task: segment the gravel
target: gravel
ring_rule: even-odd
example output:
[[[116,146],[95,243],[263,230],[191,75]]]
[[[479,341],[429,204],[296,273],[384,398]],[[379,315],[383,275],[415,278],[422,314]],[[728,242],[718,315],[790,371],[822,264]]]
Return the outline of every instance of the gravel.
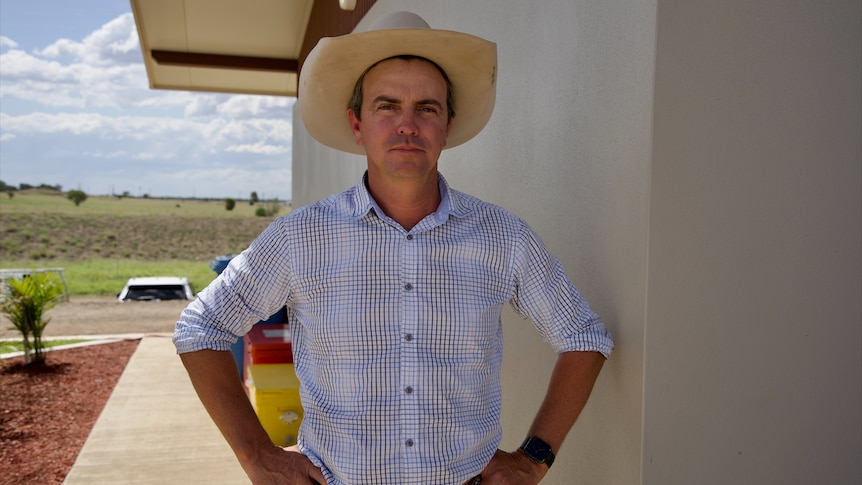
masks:
[[[103,296],[73,296],[69,302],[63,302],[47,312],[46,317],[51,319],[44,331],[44,337],[55,337],[87,335],[108,335],[128,333],[172,333],[175,322],[189,301],[180,300],[137,302],[133,301],[119,302],[115,297]],[[0,316],[0,339],[21,338],[5,316]]]

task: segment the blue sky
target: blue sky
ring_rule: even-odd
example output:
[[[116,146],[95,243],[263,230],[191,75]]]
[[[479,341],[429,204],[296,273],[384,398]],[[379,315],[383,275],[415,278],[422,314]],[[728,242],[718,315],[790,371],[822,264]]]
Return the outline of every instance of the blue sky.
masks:
[[[92,195],[126,192],[136,195],[192,197],[247,197],[253,191],[266,198],[291,199],[291,115],[294,98],[265,96],[234,95],[150,89],[128,0],[0,0],[0,180],[16,186],[22,183],[60,185],[66,190],[78,188]]]

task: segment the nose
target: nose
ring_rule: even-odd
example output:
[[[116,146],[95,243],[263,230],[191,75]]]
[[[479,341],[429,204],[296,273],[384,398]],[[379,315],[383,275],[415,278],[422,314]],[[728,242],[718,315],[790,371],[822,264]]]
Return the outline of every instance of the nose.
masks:
[[[400,118],[397,131],[398,135],[405,136],[414,136],[418,135],[418,125],[416,124],[415,115],[414,113],[408,111],[403,114]]]

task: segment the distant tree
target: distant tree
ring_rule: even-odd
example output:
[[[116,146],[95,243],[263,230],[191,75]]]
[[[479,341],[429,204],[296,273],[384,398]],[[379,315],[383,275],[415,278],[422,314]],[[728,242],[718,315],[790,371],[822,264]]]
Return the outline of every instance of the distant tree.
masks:
[[[258,195],[256,191],[252,191],[250,195],[250,199],[249,201],[250,205],[253,205],[259,201],[259,199]]]
[[[71,190],[66,194],[66,198],[74,202],[77,207],[88,198],[87,194],[80,190]]]
[[[15,194],[14,190],[10,190],[12,189],[8,190],[7,189],[7,194],[9,199],[11,199],[13,198]]]
[[[226,198],[225,201],[225,208],[227,211],[231,211],[235,208],[236,204],[236,200],[232,198]]]
[[[268,216],[274,216],[279,212],[281,207],[280,203],[277,198],[273,198],[266,204]]]
[[[279,212],[280,208],[280,204],[277,199],[273,199],[264,205],[266,206],[259,206],[255,211],[255,216],[266,217],[270,217],[275,215]]]

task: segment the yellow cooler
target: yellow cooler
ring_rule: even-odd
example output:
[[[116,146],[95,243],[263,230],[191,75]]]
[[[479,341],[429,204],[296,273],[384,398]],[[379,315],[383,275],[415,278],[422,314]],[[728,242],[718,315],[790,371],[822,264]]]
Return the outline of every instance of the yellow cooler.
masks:
[[[248,366],[247,373],[246,385],[249,398],[260,421],[273,443],[278,446],[290,446],[296,443],[299,428],[303,414],[299,396],[299,382],[296,376],[293,364],[253,364]]]

